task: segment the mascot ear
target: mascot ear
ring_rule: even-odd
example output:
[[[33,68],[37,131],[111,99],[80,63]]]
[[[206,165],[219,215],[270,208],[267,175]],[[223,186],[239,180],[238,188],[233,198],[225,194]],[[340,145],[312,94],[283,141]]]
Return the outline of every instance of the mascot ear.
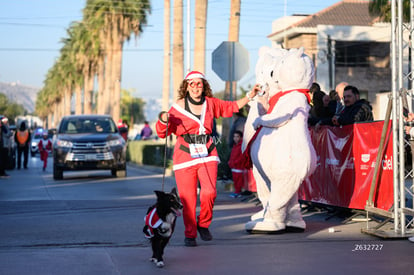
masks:
[[[299,58],[303,55],[305,50],[304,47],[300,47],[297,52],[297,57]]]
[[[267,46],[262,46],[259,50],[258,55],[261,56],[265,54],[271,50],[272,49]]]

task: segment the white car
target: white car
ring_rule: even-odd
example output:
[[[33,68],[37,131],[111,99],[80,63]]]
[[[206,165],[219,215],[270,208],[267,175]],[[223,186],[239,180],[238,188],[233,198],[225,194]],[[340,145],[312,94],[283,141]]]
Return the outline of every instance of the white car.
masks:
[[[31,141],[31,145],[30,150],[32,158],[33,157],[39,152],[38,145],[39,141],[43,138],[43,129],[39,128],[40,129],[36,129],[32,134]]]

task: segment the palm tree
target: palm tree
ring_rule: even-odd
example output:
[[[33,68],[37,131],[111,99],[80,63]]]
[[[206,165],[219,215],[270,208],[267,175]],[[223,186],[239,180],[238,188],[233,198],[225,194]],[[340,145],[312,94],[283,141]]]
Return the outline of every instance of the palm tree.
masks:
[[[99,106],[98,112],[111,113],[115,120],[120,119],[121,74],[122,62],[122,53],[124,41],[129,39],[133,32],[137,37],[142,31],[142,26],[146,24],[147,18],[147,14],[149,14],[151,9],[150,2],[147,0],[123,1],[115,0],[110,1],[106,0],[88,0],[87,5],[84,10],[84,16],[89,25],[98,30],[100,30],[99,35],[102,45],[105,49],[104,58],[100,60],[100,65],[104,67],[103,71],[105,76],[104,85],[103,102]],[[97,99],[102,100],[102,98]]]
[[[228,40],[232,42],[238,42],[239,40],[240,16],[241,0],[231,0],[230,18],[229,27],[229,33]],[[224,99],[227,100],[236,100],[237,82],[233,81],[226,81]],[[228,137],[230,133],[230,129],[231,119],[222,119],[222,135],[224,140],[228,140]]]
[[[166,110],[169,108],[170,90],[170,65],[171,63],[170,58],[171,54],[170,43],[170,6],[170,0],[164,0],[164,53],[163,76],[163,81],[162,104],[162,110]]]
[[[83,40],[83,36],[86,31],[83,23],[79,22],[73,22],[67,32],[69,37],[64,40],[67,45],[68,54],[69,61],[72,65],[72,77],[73,85],[75,93],[75,114],[83,114],[82,105],[82,100],[83,96],[82,91],[82,87],[84,83],[84,78],[83,71],[85,55],[85,47],[84,49],[85,41]]]
[[[369,4],[369,11],[371,15],[378,16],[383,20],[387,22],[391,22],[391,2],[388,0],[371,0]],[[403,0],[403,14],[404,20],[405,22],[409,22],[410,18],[410,0]]]
[[[195,19],[194,42],[194,64],[193,68],[198,71],[205,72],[205,68],[206,38],[206,30],[207,12],[208,0],[195,0]]]
[[[178,96],[178,90],[183,78],[184,72],[184,61],[183,38],[183,0],[174,0],[174,8],[173,12],[174,16],[173,23],[173,79],[173,100],[176,100]]]
[[[98,33],[91,29],[89,27],[85,22],[81,21],[72,23],[73,30],[74,48],[75,52],[74,61],[79,71],[82,75],[81,80],[83,84],[83,95],[81,90],[80,92],[83,99],[83,105],[80,101],[80,97],[76,97],[77,103],[76,102],[77,108],[76,113],[83,113],[89,114],[92,113],[92,94],[94,87],[94,73],[98,62],[100,43]],[[83,112],[82,112],[82,105],[83,107]]]

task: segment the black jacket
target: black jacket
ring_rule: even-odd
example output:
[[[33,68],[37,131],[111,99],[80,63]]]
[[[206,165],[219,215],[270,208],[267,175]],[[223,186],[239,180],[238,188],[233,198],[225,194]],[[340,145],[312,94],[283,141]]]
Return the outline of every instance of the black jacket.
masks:
[[[369,121],[373,121],[373,118],[372,107],[369,102],[364,99],[360,99],[354,104],[350,106],[346,106],[339,115],[338,121],[340,125],[345,125],[352,124],[356,122]]]

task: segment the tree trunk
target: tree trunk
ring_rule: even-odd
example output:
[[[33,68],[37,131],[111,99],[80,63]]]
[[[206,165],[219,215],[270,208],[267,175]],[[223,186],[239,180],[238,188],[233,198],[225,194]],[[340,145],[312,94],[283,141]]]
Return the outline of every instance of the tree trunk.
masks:
[[[239,40],[240,15],[241,0],[231,0],[230,22],[229,23],[229,33],[228,40],[232,42],[238,42]],[[225,87],[224,100],[236,100],[237,98],[236,93],[237,95],[237,82],[226,81]],[[222,136],[223,140],[228,141],[229,139],[230,129],[232,122],[232,118],[224,118],[222,121]]]
[[[122,42],[119,42],[117,47],[114,52],[113,59],[113,95],[111,98],[110,104],[112,107],[112,116],[115,121],[118,121],[121,117],[120,109],[121,95],[121,85],[122,63]]]
[[[75,114],[82,114],[82,87],[80,85],[76,84],[75,85]]]
[[[71,113],[71,103],[72,93],[71,91],[72,87],[68,87],[65,89],[64,100],[64,110],[63,115],[70,115]]]
[[[105,40],[106,53],[105,74],[104,94],[102,114],[111,114],[111,107],[110,103],[114,85],[113,80],[114,82],[112,73],[113,69],[113,46],[109,37]]]
[[[59,104],[60,103],[56,102],[54,104],[54,112],[53,123],[55,127],[57,127],[59,119]]]
[[[84,114],[92,114],[92,97],[94,86],[94,79],[90,63],[87,69],[84,73]]]
[[[175,0],[174,4],[173,35],[173,96],[174,103],[178,97],[178,90],[183,79],[184,75],[184,63],[183,40],[183,0]]]
[[[206,42],[206,30],[207,12],[207,8],[208,4],[207,0],[195,0],[195,14],[194,47],[194,64],[193,69],[205,73],[205,64]]]
[[[163,81],[162,104],[162,110],[166,111],[169,109],[170,97],[170,81],[171,75],[170,71],[171,67],[170,56],[171,58],[170,41],[171,37],[170,36],[170,26],[171,28],[170,19],[171,14],[170,11],[170,0],[165,0],[164,3],[164,56],[163,77]]]
[[[105,81],[105,55],[103,55],[99,58],[98,71],[98,89],[97,104],[97,108],[96,113],[99,114],[104,114],[104,110],[105,106],[104,107]]]
[[[110,102],[111,107],[112,105],[112,116],[115,121],[118,121],[121,117],[120,109],[121,95],[121,86],[122,66],[122,62],[123,38],[121,33],[117,26],[123,26],[123,17],[117,17],[119,18],[114,20],[119,23],[115,25],[113,35],[113,69],[112,74],[113,86],[113,90],[112,96]]]

